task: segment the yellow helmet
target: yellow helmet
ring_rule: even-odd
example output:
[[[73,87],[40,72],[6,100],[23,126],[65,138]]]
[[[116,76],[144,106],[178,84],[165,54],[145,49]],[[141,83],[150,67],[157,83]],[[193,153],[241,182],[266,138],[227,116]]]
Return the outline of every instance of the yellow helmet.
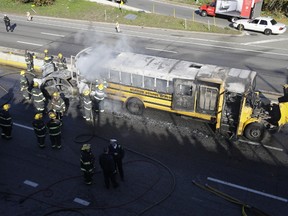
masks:
[[[86,96],[88,96],[90,94],[90,90],[86,89],[88,90],[86,90],[82,93]]]
[[[45,58],[44,56],[44,61],[49,61],[50,59],[47,55]]]
[[[3,110],[8,111],[11,106],[9,105],[11,104],[4,104],[3,106]]]
[[[102,83],[98,85],[98,89],[101,90],[105,89],[104,88],[104,85]]]
[[[38,87],[39,85],[39,83],[34,81],[33,86],[34,87]]]
[[[26,73],[26,71],[25,70],[21,70],[20,73],[20,75],[25,75]]]
[[[60,58],[64,57],[63,56],[62,53],[59,53],[58,56]]]
[[[45,53],[47,54],[48,53],[48,49],[45,49],[44,52]]]
[[[81,149],[82,151],[86,151],[85,150],[87,151],[90,150],[91,146],[90,144],[83,144],[82,148]]]
[[[59,92],[55,92],[51,95],[54,97],[58,97],[59,96]]]
[[[34,118],[36,120],[42,119],[43,115],[41,113],[37,113]]]
[[[54,112],[50,112],[49,115],[50,120],[51,119],[55,119],[56,118],[56,114]]]

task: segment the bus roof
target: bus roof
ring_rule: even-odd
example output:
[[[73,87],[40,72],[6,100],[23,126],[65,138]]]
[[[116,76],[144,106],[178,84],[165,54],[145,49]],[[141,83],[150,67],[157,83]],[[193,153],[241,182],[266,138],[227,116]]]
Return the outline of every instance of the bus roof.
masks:
[[[201,64],[193,62],[186,61],[153,56],[133,53],[126,52],[122,52],[113,59],[105,66],[111,70],[126,72],[139,75],[146,76],[154,77],[160,79],[170,80],[171,81],[175,78],[181,79],[196,80],[200,80],[220,84],[224,84],[225,89],[231,92],[243,93],[255,85],[256,72],[249,70],[225,67],[215,65]]]

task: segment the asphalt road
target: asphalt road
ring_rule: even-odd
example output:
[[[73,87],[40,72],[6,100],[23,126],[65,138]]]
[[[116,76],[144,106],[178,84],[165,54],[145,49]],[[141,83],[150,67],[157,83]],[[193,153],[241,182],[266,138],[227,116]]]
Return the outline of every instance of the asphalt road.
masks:
[[[63,148],[59,151],[51,149],[48,137],[45,150],[37,147],[31,125],[34,111],[31,105],[22,104],[19,89],[19,75],[9,75],[0,78],[0,83],[10,94],[1,91],[1,103],[9,99],[12,104],[11,112],[14,120],[13,139],[9,141],[0,140],[0,160],[1,164],[0,189],[0,197],[1,215],[107,215],[172,215],[222,215],[241,215],[241,206],[236,205],[194,185],[192,181],[211,186],[265,212],[269,215],[282,216],[288,211],[287,206],[287,129],[273,136],[271,142],[264,146],[239,143],[233,145],[217,140],[208,132],[207,125],[162,112],[147,110],[143,117],[131,116],[117,104],[113,102],[106,104],[106,112],[97,117],[94,127],[87,125],[81,117],[81,111],[77,101],[70,101],[69,111],[64,118],[63,135]],[[167,57],[194,60],[198,62],[245,68],[258,69],[260,78],[259,87],[278,91],[287,80],[287,39],[286,35],[267,37],[259,34],[240,37],[171,31],[124,26],[120,26],[123,32],[119,34],[114,33],[114,25],[35,17],[34,22],[26,22],[25,17],[11,16],[13,22],[18,23],[14,33],[6,33],[3,27],[0,32],[0,42],[2,46],[41,52],[47,48],[56,56],[59,51],[68,57],[89,46],[99,46],[99,52],[111,49],[126,50]],[[79,158],[81,141],[89,141],[96,156],[100,154],[108,138],[116,138],[128,150],[124,160],[126,177],[125,182],[120,182],[120,189],[106,191],[102,177],[98,164],[96,164],[95,182],[92,187],[84,186],[79,166]],[[16,72],[20,70],[5,67],[1,67],[1,74]],[[75,202],[75,197],[90,203],[88,206]]]

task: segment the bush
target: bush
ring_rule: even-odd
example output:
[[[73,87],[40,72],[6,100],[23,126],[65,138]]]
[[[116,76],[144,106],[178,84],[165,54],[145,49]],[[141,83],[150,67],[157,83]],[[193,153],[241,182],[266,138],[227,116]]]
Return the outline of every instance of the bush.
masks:
[[[34,0],[34,4],[37,6],[42,6],[53,5],[55,1],[56,0]]]

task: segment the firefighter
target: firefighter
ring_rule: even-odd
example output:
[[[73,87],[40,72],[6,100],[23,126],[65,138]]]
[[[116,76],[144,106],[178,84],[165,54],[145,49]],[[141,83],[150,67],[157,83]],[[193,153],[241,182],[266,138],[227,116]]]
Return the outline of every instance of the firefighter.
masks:
[[[5,14],[3,20],[5,24],[6,30],[8,33],[11,29],[11,26],[9,17]]]
[[[32,54],[26,50],[25,51],[25,60],[27,67],[27,71],[30,72],[34,72],[34,60],[35,56],[34,53]]]
[[[116,32],[118,33],[122,32],[120,30],[120,26],[118,22],[116,22],[115,27]]]
[[[123,157],[124,159],[125,152],[123,148],[120,144],[118,144],[116,139],[110,139],[110,143],[108,147],[109,148],[109,152],[113,157],[115,164],[115,166],[118,171],[120,175],[121,180],[124,181],[124,176],[122,163]]]
[[[33,89],[31,91],[31,100],[33,101],[35,109],[36,109],[38,113],[44,113],[45,107],[45,102],[46,100],[39,86],[38,82],[34,82],[33,85]]]
[[[2,106],[2,110],[0,112],[0,125],[2,129],[1,137],[4,139],[8,140],[12,138],[11,134],[12,132],[12,125],[13,125],[11,116],[9,112],[10,106],[10,104],[5,104]]]
[[[109,155],[109,148],[105,146],[104,151],[99,157],[99,163],[101,168],[103,172],[105,185],[108,190],[110,186],[110,180],[114,188],[118,188],[118,184],[115,177],[116,171],[116,169],[113,157],[110,153]]]
[[[53,58],[48,56],[45,56],[44,59],[44,63],[42,67],[42,76],[45,77],[52,73],[53,72],[57,70],[55,63],[53,62]]]
[[[104,112],[104,99],[106,95],[105,92],[106,87],[107,89],[107,82],[105,81],[101,82],[101,81],[96,80],[96,84],[95,86],[96,88],[94,93],[92,94],[94,94],[95,104],[95,108],[96,112]]]
[[[84,111],[83,116],[86,120],[87,121],[91,121],[93,120],[92,111],[92,103],[91,99],[90,94],[91,93],[89,89],[87,89],[83,91],[83,105]]]
[[[26,76],[26,72],[25,70],[21,70],[20,73],[21,77],[20,78],[20,90],[22,93],[24,100],[29,101],[30,99],[29,84],[28,80]]]
[[[63,116],[65,111],[66,111],[66,106],[64,101],[60,96],[59,92],[54,92],[52,95],[51,105],[51,109],[49,110],[52,110],[56,115],[58,117],[56,118],[61,120]]]
[[[94,172],[94,166],[95,158],[91,150],[91,148],[90,144],[83,144],[82,148],[81,149],[81,154],[80,163],[81,171],[83,171],[84,179],[84,180],[87,185],[91,185],[92,183],[92,179]]]
[[[63,57],[62,53],[59,53],[57,57],[57,66],[58,70],[63,70],[67,69],[67,66],[66,59],[67,58]]]
[[[44,52],[44,58],[47,57],[49,58],[49,53],[48,49],[45,49]]]
[[[47,127],[51,142],[52,148],[56,148],[60,149],[62,147],[61,142],[61,130],[62,122],[58,119],[56,118],[56,114],[54,112],[50,112],[49,115],[50,120],[47,123]]]
[[[38,144],[40,148],[44,148],[45,146],[46,129],[46,126],[43,120],[43,116],[42,113],[37,113],[34,117],[34,119],[32,123],[37,140]]]

